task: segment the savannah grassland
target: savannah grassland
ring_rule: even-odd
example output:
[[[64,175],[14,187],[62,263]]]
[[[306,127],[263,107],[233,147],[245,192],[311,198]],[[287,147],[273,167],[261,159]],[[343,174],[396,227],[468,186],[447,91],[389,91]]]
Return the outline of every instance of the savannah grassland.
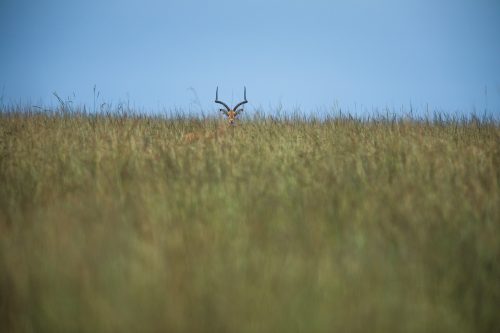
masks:
[[[0,114],[0,332],[499,332],[500,323],[500,125],[495,121],[477,118],[424,120],[384,117],[364,121],[340,115],[320,120],[297,117],[251,117],[226,130],[222,119],[179,117],[171,118],[121,114],[96,115],[61,111],[49,113],[4,108]]]

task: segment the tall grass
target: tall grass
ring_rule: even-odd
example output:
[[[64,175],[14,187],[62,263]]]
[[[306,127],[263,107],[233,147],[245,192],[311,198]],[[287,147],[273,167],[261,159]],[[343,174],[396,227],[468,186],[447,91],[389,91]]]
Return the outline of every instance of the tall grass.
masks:
[[[117,114],[89,114],[82,112],[35,112],[5,107],[0,114],[0,331],[5,332],[456,332],[491,332],[500,330],[500,127],[496,121],[475,118],[426,120],[383,117],[362,120],[344,115],[322,119],[288,116],[247,118],[234,128],[218,131],[224,124],[220,119],[183,117],[150,117],[124,112]],[[187,143],[183,138],[188,133],[200,133],[197,140]]]

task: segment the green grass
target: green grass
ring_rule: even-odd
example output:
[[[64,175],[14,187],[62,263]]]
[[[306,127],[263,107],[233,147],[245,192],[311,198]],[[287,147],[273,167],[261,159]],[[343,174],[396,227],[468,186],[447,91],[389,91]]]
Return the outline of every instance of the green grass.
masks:
[[[0,114],[0,331],[6,332],[491,332],[500,330],[500,126],[495,121],[476,119],[423,120],[376,118],[366,122],[348,117],[330,117],[322,120],[291,117],[247,119],[221,133],[222,120],[179,117],[170,119],[121,114],[95,116],[74,112],[34,113],[5,108]],[[200,139],[187,143],[185,138],[187,132],[196,132]]]

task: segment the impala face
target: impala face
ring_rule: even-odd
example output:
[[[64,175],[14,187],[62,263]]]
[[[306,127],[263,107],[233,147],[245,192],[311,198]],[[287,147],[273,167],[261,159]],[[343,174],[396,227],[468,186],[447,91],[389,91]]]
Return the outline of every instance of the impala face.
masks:
[[[234,125],[235,123],[236,118],[243,110],[243,109],[239,107],[249,102],[247,101],[246,96],[246,87],[244,87],[244,100],[236,105],[234,108],[230,108],[227,104],[223,102],[218,100],[218,88],[217,86],[216,92],[216,96],[215,103],[217,103],[222,105],[226,108],[224,109],[220,109],[220,110],[228,119],[230,125]]]
[[[233,125],[236,119],[237,113],[236,115],[236,111],[232,111],[232,110],[227,113],[228,120],[231,125]]]

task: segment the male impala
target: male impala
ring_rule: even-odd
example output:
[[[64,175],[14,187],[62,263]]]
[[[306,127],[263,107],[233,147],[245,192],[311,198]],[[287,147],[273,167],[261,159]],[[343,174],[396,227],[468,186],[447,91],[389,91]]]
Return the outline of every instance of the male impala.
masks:
[[[243,111],[243,108],[239,109],[239,107],[249,102],[247,101],[246,96],[246,87],[244,87],[244,100],[236,105],[235,107],[231,109],[228,105],[223,102],[218,100],[218,88],[217,86],[216,93],[216,97],[215,102],[224,106],[226,110],[222,109],[219,110],[223,113],[223,114],[227,116],[230,125],[234,125],[236,117]]]

